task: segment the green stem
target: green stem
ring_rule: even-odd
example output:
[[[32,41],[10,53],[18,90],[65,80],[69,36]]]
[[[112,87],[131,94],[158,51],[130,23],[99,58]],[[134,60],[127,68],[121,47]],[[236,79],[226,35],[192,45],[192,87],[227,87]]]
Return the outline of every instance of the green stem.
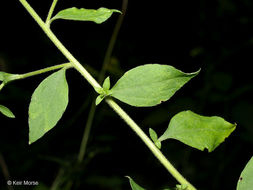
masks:
[[[173,176],[177,181],[183,185],[184,184],[186,184],[189,190],[196,190],[196,188],[191,185],[174,167],[167,159],[162,153],[149,138],[136,123],[132,120],[130,116],[110,98],[107,98],[106,101],[113,110],[130,126],[142,140],[156,157],[163,165]]]
[[[122,13],[119,17],[116,24],[112,35],[107,49],[103,63],[103,64],[98,80],[100,84],[101,84],[105,76],[106,71],[109,64],[113,49],[115,45],[115,43],[119,33],[119,31],[123,22],[127,7],[128,3],[128,0],[123,0],[122,9]]]
[[[148,147],[151,151],[164,166],[175,178],[178,182],[182,184],[186,184],[188,186],[188,190],[196,190],[171,164],[161,152],[141,129],[127,114],[127,113],[118,106],[113,100],[109,98],[106,101],[109,105],[120,117],[124,119],[124,120],[136,133],[143,141]],[[95,88],[101,88],[101,87],[98,83],[86,70],[73,56],[63,45],[57,38],[50,29],[41,19],[33,9],[27,2],[26,0],[19,0],[25,8],[31,15],[40,26],[42,29],[56,46],[63,54],[72,64],[75,69],[80,72],[81,76],[82,74],[86,80]]]
[[[100,71],[98,79],[100,85],[103,82],[107,68],[109,64],[113,49],[115,45],[116,40],[120,29],[126,12],[128,1],[129,0],[123,0],[122,7],[122,14],[119,16],[113,31],[108,47],[106,51],[105,56],[102,67],[101,71]],[[80,163],[82,162],[86,151],[88,139],[90,134],[91,129],[95,114],[96,110],[95,99],[92,103],[88,116],[87,122],[85,128],[78,156],[78,162]]]
[[[6,181],[10,180],[11,179],[10,176],[8,168],[4,158],[2,154],[0,152],[0,167],[2,170],[3,175]],[[7,185],[7,189],[10,190],[14,190],[12,186],[11,185]]]
[[[46,23],[49,27],[50,25],[50,23],[53,12],[58,1],[59,0],[54,0],[52,4],[48,13],[47,20],[46,18]]]
[[[82,139],[79,151],[78,157],[78,161],[80,164],[83,160],[84,156],[86,152],[87,144],[89,137],[91,128],[95,113],[96,109],[96,106],[93,100],[92,103],[92,104],[89,112],[87,121],[85,127],[85,128]]]
[[[68,68],[72,67],[72,64],[70,63],[63,63],[65,64],[61,64],[53,66],[38,70],[32,72],[24,73],[26,74],[21,74],[16,77],[16,79],[23,79],[33,76],[41,74],[47,72],[63,68],[66,67],[64,68]]]
[[[54,181],[50,189],[51,190],[57,190],[60,188],[58,188],[61,184],[62,186],[62,180],[64,173],[64,168],[63,170],[62,168],[58,171],[57,176]]]
[[[26,78],[37,75],[51,71],[56,70],[62,68],[68,68],[72,67],[72,64],[70,63],[66,63],[62,64],[53,66],[38,70],[22,74],[12,74],[8,79],[1,83],[0,88],[0,90],[8,83],[15,80],[25,79]]]
[[[26,0],[19,0],[24,7],[30,14],[49,38],[62,53],[72,64],[75,69],[80,72],[80,73],[90,84],[94,88],[101,88],[101,87],[98,83],[87,71],[65,47],[58,39],[51,30],[43,21],[30,5],[28,4]]]

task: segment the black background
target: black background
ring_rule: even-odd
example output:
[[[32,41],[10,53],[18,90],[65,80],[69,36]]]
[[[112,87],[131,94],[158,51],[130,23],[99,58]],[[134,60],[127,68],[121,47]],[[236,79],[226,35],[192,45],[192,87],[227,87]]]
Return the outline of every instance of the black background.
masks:
[[[240,173],[252,155],[253,141],[253,133],[252,74],[251,67],[253,59],[253,2],[249,0],[234,1],[230,0],[166,1],[130,1],[124,21],[112,55],[112,68],[106,74],[111,76],[111,84],[114,84],[124,72],[139,65],[150,63],[169,64],[185,72],[193,72],[201,68],[201,73],[187,84],[168,101],[158,106],[150,108],[136,108],[118,102],[142,128],[147,133],[150,126],[160,135],[165,131],[172,116],[181,111],[189,109],[203,115],[218,115],[233,123],[237,123],[237,128],[228,139],[212,153],[198,151],[174,140],[164,141],[162,150],[166,156],[181,173],[199,189],[207,190],[216,189],[235,189]],[[28,146],[28,107],[33,90],[49,74],[45,74],[9,84],[0,92],[0,103],[10,108],[16,114],[16,119],[8,119],[0,114],[0,151],[8,167],[12,180],[37,180],[40,184],[36,189],[48,189],[52,184],[60,167],[65,170],[64,180],[73,182],[72,189],[121,190],[131,189],[125,176],[131,176],[144,188],[154,190],[175,186],[176,182],[125,123],[104,103],[98,106],[88,145],[87,155],[83,164],[75,168],[75,160],[78,152],[92,97],[92,89],[88,83],[73,69],[66,72],[70,90],[70,98],[68,107],[63,117],[54,129],[32,145]],[[24,73],[68,61],[64,57],[50,41],[18,1],[0,1],[0,70],[12,73]],[[94,23],[57,20],[50,26],[56,35],[81,63],[96,77],[102,65],[105,52],[118,16],[114,14],[109,20],[100,25]],[[121,2],[115,0],[105,1],[99,0],[81,1],[59,0],[55,12],[72,6],[90,8],[108,7],[121,10]],[[43,19],[45,20],[51,1],[47,0],[30,0],[29,2]],[[6,189],[6,182],[2,173],[0,173],[0,189]],[[34,189],[26,186],[14,186],[14,189]]]

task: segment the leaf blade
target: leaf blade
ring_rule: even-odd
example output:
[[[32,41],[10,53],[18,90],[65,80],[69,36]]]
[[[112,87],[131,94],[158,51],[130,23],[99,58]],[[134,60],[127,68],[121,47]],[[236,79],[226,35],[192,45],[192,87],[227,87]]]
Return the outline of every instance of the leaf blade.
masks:
[[[103,85],[103,89],[105,90],[109,90],[110,88],[110,77],[108,77],[104,80]]]
[[[125,73],[117,82],[110,91],[112,96],[117,99],[123,102],[133,106],[140,107],[148,107],[157,105],[161,103],[170,99],[175,93],[178,90],[192,78],[197,75],[199,71],[192,73],[185,73],[173,67],[168,65],[152,64],[146,64],[132,69]]]
[[[73,8],[68,8],[61,11],[56,14],[51,20],[52,21],[58,19],[70,20],[81,21],[92,21],[98,24],[100,24],[104,22],[111,17],[111,15],[115,12],[121,13],[121,12],[115,9],[109,9],[102,7],[96,10],[94,9],[89,9],[81,8],[79,9],[75,7],[71,7]]]
[[[104,95],[101,95],[97,96],[97,97],[95,101],[95,105],[98,106],[102,101],[105,97]]]
[[[15,118],[15,116],[11,110],[5,106],[1,105],[0,106],[0,112],[7,117],[11,118]]]
[[[62,116],[67,107],[68,101],[68,86],[65,75],[66,69],[62,69],[52,74],[42,81],[33,93],[29,107],[29,144],[30,144],[36,141],[55,126]]]
[[[224,120],[223,118],[215,116],[210,117],[204,116],[199,115],[193,112],[188,110],[189,111],[183,111],[175,115],[171,120],[167,129],[164,133],[158,140],[162,141],[168,139],[175,139],[180,141],[190,146],[203,151],[206,147],[209,152],[213,151],[216,147],[224,141],[236,128],[236,124],[232,124]]]
[[[145,190],[145,189],[138,185],[131,177],[127,176],[126,176],[129,180],[130,185],[132,190]]]
[[[253,156],[248,163],[246,165],[241,174],[237,184],[237,190],[251,190],[253,186]]]
[[[158,139],[158,136],[156,132],[151,128],[149,128],[149,134],[152,140],[155,144],[157,147],[157,148],[161,149],[161,143]]]

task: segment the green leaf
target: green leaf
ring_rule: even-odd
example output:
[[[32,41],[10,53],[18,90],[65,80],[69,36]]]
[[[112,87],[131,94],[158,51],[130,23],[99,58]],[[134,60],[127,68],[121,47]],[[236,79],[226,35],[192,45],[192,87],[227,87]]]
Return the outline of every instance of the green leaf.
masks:
[[[0,105],[0,112],[4,115],[10,118],[15,118],[15,116],[10,109],[2,105]]]
[[[79,21],[92,21],[98,24],[105,22],[108,18],[109,19],[114,12],[121,13],[120,11],[114,9],[100,8],[96,10],[92,9],[85,9],[83,8],[79,9],[75,7],[70,8],[66,9],[65,9],[56,14],[51,20],[52,21],[58,19],[72,20]]]
[[[62,69],[52,74],[42,81],[38,87],[37,87],[32,96],[29,108],[29,144],[33,143],[40,138],[47,132],[54,127],[62,116],[67,106],[68,102],[68,86],[65,75],[66,69]]]
[[[206,147],[209,152],[213,151],[217,146],[225,140],[236,128],[236,124],[232,124],[224,120],[223,118],[215,116],[209,117],[199,115],[190,111],[184,111],[175,115],[171,120],[167,129],[163,135],[158,139],[161,141],[168,139],[176,139],[190,146],[203,151]]]
[[[105,90],[109,90],[110,88],[110,79],[108,76],[104,81],[103,86],[104,91]]]
[[[104,93],[104,89],[103,88],[95,87],[94,86],[95,91],[99,94],[103,94]]]
[[[114,87],[110,91],[112,96],[118,99],[123,102],[133,106],[142,107],[154,106],[170,99],[174,94],[178,90],[186,83],[192,78],[197,75],[199,71],[192,73],[183,73],[182,71],[178,70],[173,67],[168,65],[152,64],[145,64],[147,65],[139,66],[130,70],[123,75],[117,82]]]
[[[159,149],[161,149],[161,143],[158,139],[157,133],[151,128],[149,128],[149,133],[152,140]]]
[[[140,186],[136,183],[134,181],[131,177],[127,176],[125,176],[129,179],[130,185],[132,190],[146,190]]]
[[[176,190],[187,190],[187,185],[183,184],[184,185],[177,184],[176,186]]]
[[[252,157],[245,167],[240,176],[237,184],[237,190],[252,190],[253,184],[253,157]]]
[[[101,102],[105,97],[105,96],[101,94],[102,95],[100,95],[97,97],[95,102],[96,106],[100,104]]]

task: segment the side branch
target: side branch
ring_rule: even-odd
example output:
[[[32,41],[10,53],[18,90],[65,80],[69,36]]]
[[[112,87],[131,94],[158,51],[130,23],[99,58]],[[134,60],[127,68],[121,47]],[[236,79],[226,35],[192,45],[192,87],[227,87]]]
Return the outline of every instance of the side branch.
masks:
[[[105,100],[109,105],[120,117],[124,119],[124,120],[136,133],[148,147],[151,151],[156,157],[170,173],[174,176],[177,181],[183,185],[187,185],[187,190],[197,190],[172,166],[172,165],[161,152],[148,137],[142,130],[128,115],[119,105],[115,103],[112,99],[109,98]],[[50,29],[47,24],[42,21],[42,20],[34,10],[27,2],[26,0],[19,0],[25,8],[31,15],[35,20],[50,39],[62,53],[71,63],[74,68],[94,87],[92,88],[102,88],[99,84],[86,70],[74,57],[64,46],[57,38]]]

